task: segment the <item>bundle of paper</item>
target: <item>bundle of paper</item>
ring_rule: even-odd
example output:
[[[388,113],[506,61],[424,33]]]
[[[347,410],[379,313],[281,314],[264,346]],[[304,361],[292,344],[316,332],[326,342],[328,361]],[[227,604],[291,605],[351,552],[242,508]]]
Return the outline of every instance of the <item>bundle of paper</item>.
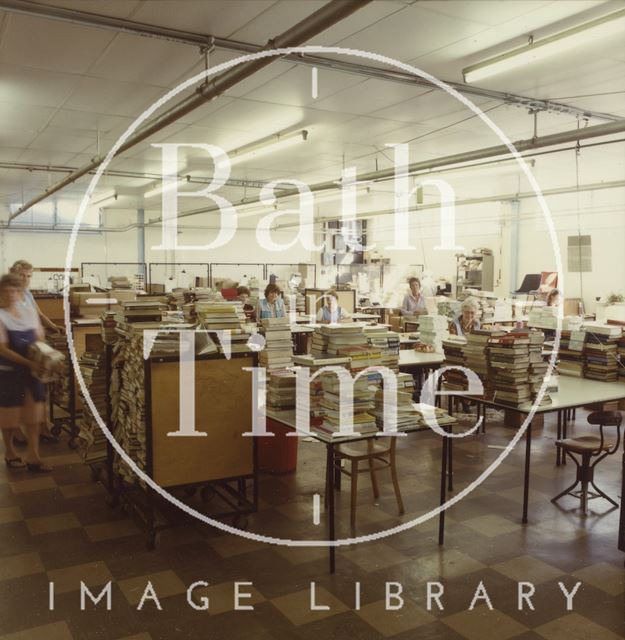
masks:
[[[36,376],[42,383],[49,383],[60,378],[66,373],[65,362],[66,359],[64,354],[43,341],[37,341],[29,345],[28,352],[28,359],[40,365],[41,370]]]
[[[442,345],[443,341],[448,338],[449,334],[447,317],[440,315],[422,315],[419,319],[419,338],[422,343],[433,347],[436,352],[442,353],[443,349]]]

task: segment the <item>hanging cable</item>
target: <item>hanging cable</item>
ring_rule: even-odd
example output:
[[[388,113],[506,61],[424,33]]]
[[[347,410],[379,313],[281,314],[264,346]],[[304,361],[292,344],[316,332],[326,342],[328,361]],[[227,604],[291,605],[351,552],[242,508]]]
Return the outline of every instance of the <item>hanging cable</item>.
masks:
[[[577,219],[578,241],[578,254],[579,276],[580,297],[583,305],[584,298],[583,289],[582,251],[581,236],[580,194],[579,185],[580,187],[579,173],[579,160],[581,149],[578,142],[575,149],[575,161],[576,183],[576,201]],[[578,118],[577,126],[578,130],[580,127],[580,123]]]

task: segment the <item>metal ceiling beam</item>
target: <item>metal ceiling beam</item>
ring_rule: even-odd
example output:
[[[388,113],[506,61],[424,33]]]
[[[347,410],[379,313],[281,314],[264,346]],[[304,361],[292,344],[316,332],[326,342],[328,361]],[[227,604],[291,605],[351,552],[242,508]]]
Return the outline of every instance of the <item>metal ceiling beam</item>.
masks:
[[[190,95],[160,115],[149,121],[117,150],[117,156],[135,146],[175,121],[220,95],[227,90],[272,63],[277,56],[269,56],[245,62],[224,72],[201,85]],[[299,46],[305,42],[368,4],[372,0],[332,0],[277,37],[270,39],[264,49],[268,50]],[[41,201],[97,168],[105,159],[101,156],[96,156],[90,163],[48,188],[43,193],[27,202],[9,217],[9,222]]]
[[[12,12],[38,16],[81,25],[95,27],[145,37],[161,39],[201,48],[214,46],[221,49],[245,54],[258,52],[264,48],[259,45],[218,37],[213,35],[190,32],[70,9],[39,4],[30,0],[0,0],[0,8]],[[607,121],[621,120],[622,116],[577,107],[560,102],[487,89],[461,83],[446,81],[444,82],[463,94],[496,100],[533,111],[543,111],[566,114],[585,119],[597,119]],[[314,55],[291,55],[284,58],[295,63],[341,71],[366,77],[430,88],[439,88],[426,80],[408,73]]]

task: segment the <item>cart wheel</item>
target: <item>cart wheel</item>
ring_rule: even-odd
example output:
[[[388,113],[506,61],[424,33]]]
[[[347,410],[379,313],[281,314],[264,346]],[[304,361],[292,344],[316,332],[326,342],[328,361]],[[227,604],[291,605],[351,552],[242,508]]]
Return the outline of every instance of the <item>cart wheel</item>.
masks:
[[[159,533],[155,531],[148,532],[148,538],[146,544],[147,551],[151,551],[155,550],[158,543],[159,537]]]
[[[233,526],[241,530],[247,530],[248,526],[248,517],[244,515],[236,515],[233,520]]]
[[[204,486],[201,491],[200,496],[203,502],[208,502],[214,498],[215,496],[215,491],[212,487],[208,486]]]
[[[188,487],[184,489],[184,493],[189,497],[194,496],[196,493],[196,488],[194,487]]]
[[[61,426],[59,424],[55,423],[50,429],[51,434],[56,437],[57,437],[61,434],[62,430]]]

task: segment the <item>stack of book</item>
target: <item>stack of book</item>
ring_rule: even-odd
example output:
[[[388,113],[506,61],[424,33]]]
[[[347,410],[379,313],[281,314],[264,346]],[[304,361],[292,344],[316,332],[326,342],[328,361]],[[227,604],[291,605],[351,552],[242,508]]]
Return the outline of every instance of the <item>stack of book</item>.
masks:
[[[61,407],[69,408],[70,396],[70,389],[72,370],[67,337],[65,333],[51,333],[46,336],[47,342],[51,347],[65,356],[63,371],[53,382],[50,386],[50,391],[53,402]]]
[[[107,385],[105,360],[103,352],[93,352],[87,351],[80,358],[79,365],[82,376],[90,398],[102,420],[107,424]],[[96,464],[106,461],[106,438],[83,395],[81,390],[80,395],[83,402],[82,414],[78,422],[79,432],[78,436],[81,442],[82,456],[85,464]]]
[[[490,374],[489,379],[489,387],[492,391],[494,400],[503,404],[514,406],[519,406],[531,401],[531,394],[529,376],[529,353],[530,339],[528,331],[519,331],[500,336],[491,337],[488,342]]]
[[[584,377],[584,358],[583,353],[586,340],[586,333],[581,331],[570,331],[562,331],[558,353],[558,373],[569,376],[580,377]]]
[[[311,354],[316,357],[329,357],[336,356],[339,348],[351,346],[367,346],[368,342],[363,330],[365,325],[358,323],[323,325],[316,328],[312,336],[311,347]]]
[[[276,410],[285,410],[295,408],[296,404],[296,374],[289,371],[275,371],[270,374],[267,389],[267,407]]]
[[[195,311],[198,321],[202,328],[209,331],[228,330],[233,334],[242,333],[242,324],[246,322],[242,303],[239,301],[196,301],[195,306]]]
[[[473,331],[466,336],[466,344],[463,348],[463,354],[465,363],[464,366],[470,369],[474,372],[485,382],[488,376],[488,343],[491,338],[497,338],[505,336],[507,332],[480,329]]]
[[[381,365],[386,367],[394,371],[398,371],[399,361],[400,341],[399,334],[388,329],[387,327],[375,325],[369,325],[364,328],[364,333],[369,345],[381,351]]]
[[[618,375],[619,381],[625,381],[625,333],[618,339],[617,346],[617,351],[619,359]]]
[[[396,429],[401,430],[415,426],[418,421],[418,416],[413,404],[413,396],[415,389],[414,379],[412,375],[407,373],[400,373],[396,375],[397,391],[397,422]],[[372,413],[375,417],[377,426],[379,430],[384,430],[384,393],[383,388],[375,391],[375,407]],[[393,429],[392,425],[387,425],[387,429]]]
[[[132,332],[127,338],[121,339],[113,346],[112,377],[111,382],[111,400],[112,422],[116,428],[115,436],[120,445],[140,468],[146,470],[146,431],[145,408],[144,370],[143,335],[139,332]],[[115,471],[128,483],[134,484],[136,477],[131,470],[119,457],[115,459]]]
[[[128,278],[129,277],[123,276],[110,276],[108,279],[111,289],[124,289],[129,290],[132,288],[131,283]]]
[[[350,369],[353,376],[360,372],[369,367],[380,367],[382,361],[381,350],[377,348],[366,346],[351,346],[349,347],[342,347],[338,349],[337,355],[340,357],[346,357],[350,358]],[[370,371],[369,379],[379,379],[380,375]]]
[[[138,301],[126,301],[122,302],[122,309],[116,320],[129,324],[136,322],[160,322],[163,318],[168,308],[166,304],[157,299],[152,300]]]
[[[419,317],[419,339],[424,344],[431,345],[437,353],[442,353],[443,349],[442,345],[444,340],[449,337],[448,322],[447,317],[440,315],[423,315]]]
[[[621,326],[605,325],[592,325],[585,327],[587,337],[584,350],[585,368],[585,377],[592,379],[604,381],[617,381],[619,365],[617,358],[618,352],[618,342],[622,334]]]
[[[543,358],[542,354],[544,343],[544,333],[539,330],[533,330],[529,332],[529,378],[531,401],[535,400],[546,376],[547,376],[548,364]],[[546,391],[540,403],[540,406],[551,404],[552,400],[548,392]]]
[[[259,365],[269,370],[284,369],[293,365],[293,351],[292,336],[289,321],[287,317],[281,318],[267,318],[261,320],[262,332],[265,339],[265,346],[263,350],[259,352],[258,359]]]
[[[324,415],[322,425],[313,425],[312,428],[329,435],[339,435],[342,421],[346,415],[346,407],[340,403],[340,389],[338,377],[333,374],[322,374],[322,383],[323,395],[321,402]],[[367,379],[359,378],[353,382],[353,429],[354,433],[364,434],[377,432],[376,420],[370,412],[375,407],[374,398],[375,388],[370,385]]]
[[[465,362],[464,349],[467,342],[464,337],[451,335],[443,341],[442,346],[445,359],[445,366],[465,367]],[[464,373],[456,369],[450,369],[443,374],[443,387],[447,390],[453,390],[462,391],[467,389],[467,379]]]
[[[116,312],[112,311],[103,311],[101,318],[101,333],[102,339],[105,344],[112,344],[117,340],[118,336],[115,330],[117,325]]]
[[[293,356],[293,365],[308,368],[311,376],[320,369],[326,366],[339,366],[348,369],[350,368],[350,359],[345,357],[333,358],[316,358],[310,355]],[[317,419],[323,416],[323,411],[321,405],[321,401],[323,393],[321,374],[312,380],[310,384],[310,415],[305,418],[313,418]],[[296,410],[300,411],[299,406]]]
[[[36,377],[43,383],[50,383],[64,376],[66,372],[65,353],[56,349],[45,342],[41,341],[35,341],[28,346],[28,359],[39,364],[41,370],[37,373]]]

